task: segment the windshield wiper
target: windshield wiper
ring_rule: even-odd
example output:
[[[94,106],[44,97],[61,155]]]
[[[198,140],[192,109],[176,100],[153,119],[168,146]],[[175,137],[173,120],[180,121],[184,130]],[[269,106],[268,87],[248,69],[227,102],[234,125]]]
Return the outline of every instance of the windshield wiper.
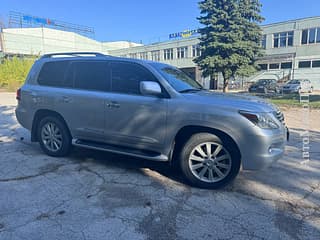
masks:
[[[178,92],[181,93],[186,93],[193,92],[197,92],[202,90],[202,88],[191,88],[189,89],[185,89]]]

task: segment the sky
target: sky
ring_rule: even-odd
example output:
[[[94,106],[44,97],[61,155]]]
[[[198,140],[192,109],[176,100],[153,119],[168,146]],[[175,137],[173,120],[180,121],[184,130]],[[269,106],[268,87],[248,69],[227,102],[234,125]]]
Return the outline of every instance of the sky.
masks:
[[[0,21],[8,22],[9,11],[15,11],[24,13],[39,17],[49,18],[71,23],[93,27],[95,31],[95,39],[101,41],[118,41],[123,40],[136,42],[146,44],[159,41],[164,41],[169,39],[169,34],[188,30],[196,29],[200,26],[196,18],[200,15],[198,4],[199,0],[162,0],[158,1],[150,0],[58,0],[51,1],[35,0],[0,0]],[[286,0],[260,0],[262,4],[262,14],[266,20],[263,24],[271,23],[300,18],[315,16],[319,16],[320,0],[306,0],[302,1]]]

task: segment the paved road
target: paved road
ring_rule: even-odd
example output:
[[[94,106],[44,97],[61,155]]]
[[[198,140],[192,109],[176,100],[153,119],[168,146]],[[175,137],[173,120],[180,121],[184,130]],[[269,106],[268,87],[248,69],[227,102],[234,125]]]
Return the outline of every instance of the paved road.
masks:
[[[320,139],[319,112],[312,111],[310,116],[311,142],[311,161],[307,164],[302,164],[302,141],[300,134],[307,125],[304,118],[306,113],[301,110],[285,110],[292,133],[284,158],[267,170],[260,172],[242,172],[233,184],[224,189],[216,191],[192,188],[184,184],[178,173],[172,170],[166,165],[101,152],[78,149],[68,158],[54,158],[44,155],[37,144],[30,142],[30,134],[17,124],[14,114],[14,95],[0,92],[0,239],[82,239],[86,240],[111,239],[263,239],[320,239]]]

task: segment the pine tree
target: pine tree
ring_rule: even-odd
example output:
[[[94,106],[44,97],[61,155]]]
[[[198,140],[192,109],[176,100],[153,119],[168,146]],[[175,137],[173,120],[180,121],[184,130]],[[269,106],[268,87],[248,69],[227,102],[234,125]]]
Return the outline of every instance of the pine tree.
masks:
[[[200,14],[199,21],[204,27],[199,30],[201,35],[200,40],[200,44],[202,52],[201,56],[194,60],[201,68],[204,76],[211,76],[215,73],[222,73],[224,80],[223,92],[227,92],[228,88],[229,79],[238,75],[246,76],[255,71],[255,59],[261,55],[261,49],[260,44],[262,31],[258,23],[262,23],[263,19],[260,15],[260,11],[261,5],[258,0],[204,0],[199,2]]]

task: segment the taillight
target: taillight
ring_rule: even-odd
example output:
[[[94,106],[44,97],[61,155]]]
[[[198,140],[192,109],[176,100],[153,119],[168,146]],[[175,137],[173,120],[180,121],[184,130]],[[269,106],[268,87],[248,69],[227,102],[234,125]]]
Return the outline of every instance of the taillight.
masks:
[[[21,89],[18,89],[16,92],[16,100],[20,101],[21,99]]]

